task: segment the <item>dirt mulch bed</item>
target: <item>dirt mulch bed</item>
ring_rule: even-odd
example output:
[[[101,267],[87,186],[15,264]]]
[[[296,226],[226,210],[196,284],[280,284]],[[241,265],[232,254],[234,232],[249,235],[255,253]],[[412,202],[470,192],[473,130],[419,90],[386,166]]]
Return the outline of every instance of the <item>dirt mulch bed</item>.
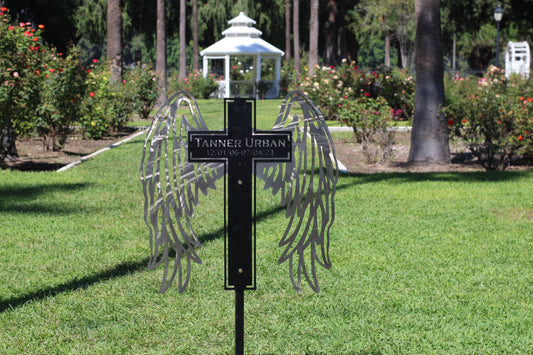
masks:
[[[42,140],[38,138],[34,138],[17,140],[16,146],[19,156],[18,160],[14,161],[6,161],[3,168],[22,171],[50,171],[57,170],[88,155],[101,149],[109,146],[135,133],[136,129],[126,129],[118,133],[107,136],[99,140],[84,139],[81,135],[73,135],[68,138],[62,151],[44,151]]]
[[[444,165],[408,164],[408,160],[410,136],[410,132],[397,132],[396,134],[393,157],[392,161],[386,164],[368,164],[359,144],[349,140],[335,140],[335,148],[338,160],[352,173],[410,172],[465,172],[484,171],[483,167],[470,155],[465,152],[464,147],[451,145],[452,164]],[[25,171],[49,171],[58,169],[96,151],[111,145],[134,133],[133,129],[99,140],[92,140],[84,139],[80,136],[73,136],[68,139],[63,150],[56,152],[43,152],[42,140],[36,138],[20,140],[16,144],[19,155],[19,160],[12,162],[6,162],[4,168]],[[533,171],[533,167],[525,165],[512,165],[505,170],[514,171]]]
[[[452,164],[442,165],[435,164],[431,165],[419,163],[408,163],[408,159],[410,144],[410,132],[397,132],[395,136],[395,143],[393,149],[393,157],[391,161],[385,164],[369,164],[361,149],[361,145],[352,141],[338,140],[334,141],[336,153],[338,160],[344,164],[349,172],[354,173],[364,173],[401,172],[465,172],[486,171],[483,167],[471,154],[467,153],[465,147],[455,144],[451,144],[450,150],[452,159]],[[533,171],[533,167],[525,165],[512,165],[506,168],[507,171]]]

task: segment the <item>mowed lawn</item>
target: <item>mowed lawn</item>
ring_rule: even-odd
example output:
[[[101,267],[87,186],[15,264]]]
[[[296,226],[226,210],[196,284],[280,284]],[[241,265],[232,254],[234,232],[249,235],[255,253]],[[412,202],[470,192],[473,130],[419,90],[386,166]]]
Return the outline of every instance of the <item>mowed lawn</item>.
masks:
[[[336,194],[336,218],[331,237],[331,270],[319,269],[320,294],[313,293],[308,286],[298,295],[291,286],[287,264],[276,264],[281,252],[277,245],[287,221],[276,196],[267,191],[258,191],[257,255],[258,259],[257,290],[245,293],[245,353],[255,354],[533,354],[533,172],[506,172],[498,173],[398,173],[370,175],[341,175]],[[198,251],[204,263],[193,266],[190,285],[182,295],[175,286],[164,294],[158,293],[163,270],[147,271],[149,251],[148,232],[143,220],[143,200],[139,171],[144,135],[63,173],[0,172],[0,354],[232,354],[234,338],[234,293],[224,290],[223,211],[222,188],[200,201],[196,218],[203,247]],[[258,125],[266,129],[277,114],[279,100],[258,105]],[[213,125],[220,116],[223,101],[200,101],[200,109]]]

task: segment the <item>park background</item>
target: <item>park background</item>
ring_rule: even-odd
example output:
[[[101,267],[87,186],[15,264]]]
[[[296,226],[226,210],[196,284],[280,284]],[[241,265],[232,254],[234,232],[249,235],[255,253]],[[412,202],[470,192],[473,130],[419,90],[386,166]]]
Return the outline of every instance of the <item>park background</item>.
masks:
[[[371,353],[531,353],[533,348],[532,270],[533,240],[532,174],[528,169],[532,143],[531,108],[533,97],[531,81],[518,77],[507,79],[495,63],[494,1],[441,1],[443,65],[450,74],[445,76],[447,108],[446,122],[451,136],[467,147],[487,147],[487,134],[480,141],[475,134],[481,128],[497,141],[496,157],[513,152],[504,163],[472,172],[342,174],[339,181],[331,253],[333,268],[319,271],[321,294],[315,295],[308,288],[298,295],[291,289],[285,265],[276,265],[280,250],[276,248],[284,221],[277,198],[261,193],[258,252],[258,290],[246,295],[246,351],[250,353]],[[233,295],[222,290],[223,244],[219,214],[222,197],[214,194],[202,199],[199,215],[202,265],[195,266],[187,293],[179,295],[175,287],[162,296],[158,293],[162,270],[146,271],[149,253],[138,170],[143,141],[140,136],[66,172],[0,170],[1,295],[0,316],[1,353],[232,353]],[[68,139],[101,141],[128,133],[128,127],[149,124],[161,93],[157,70],[156,3],[122,1],[121,80],[113,81],[113,64],[109,59],[107,1],[2,1],[2,65],[1,120],[3,137],[38,141],[44,151],[68,150]],[[355,130],[335,137],[360,144],[365,133],[387,132],[390,125],[412,125],[415,105],[414,1],[319,1],[318,66],[309,77],[311,7],[300,1],[300,76],[296,67],[293,49],[283,71],[288,88],[306,91],[321,107],[332,126],[348,125]],[[199,50],[219,39],[229,20],[241,11],[255,19],[264,39],[285,50],[285,1],[198,1]],[[185,51],[180,50],[180,14],[178,2],[164,2],[167,34],[167,94],[186,88],[199,97],[213,89],[216,78],[204,80],[194,69],[192,2],[186,3]],[[531,1],[503,1],[504,15],[501,25],[501,50],[506,41],[531,41]],[[222,111],[222,101],[202,98],[200,108],[210,127],[219,128]],[[259,101],[259,126],[269,128],[279,110],[280,100]],[[387,36],[390,41],[390,65],[385,65]],[[451,69],[454,37],[457,56],[455,71]],[[234,76],[247,74],[237,61]],[[180,52],[185,54],[186,66],[180,65]],[[290,34],[290,47],[294,49],[294,33]],[[522,166],[521,171],[507,171],[513,166]],[[372,115],[353,115],[366,110]]]

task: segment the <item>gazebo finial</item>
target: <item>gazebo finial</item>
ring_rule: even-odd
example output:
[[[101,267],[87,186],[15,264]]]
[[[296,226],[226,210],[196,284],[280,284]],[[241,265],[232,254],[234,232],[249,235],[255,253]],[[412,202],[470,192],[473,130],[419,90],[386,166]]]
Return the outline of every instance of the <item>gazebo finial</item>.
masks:
[[[248,37],[257,38],[261,36],[262,32],[254,27],[253,26],[256,22],[256,21],[248,17],[242,12],[238,16],[228,21],[228,23],[232,26],[221,33],[226,37]]]

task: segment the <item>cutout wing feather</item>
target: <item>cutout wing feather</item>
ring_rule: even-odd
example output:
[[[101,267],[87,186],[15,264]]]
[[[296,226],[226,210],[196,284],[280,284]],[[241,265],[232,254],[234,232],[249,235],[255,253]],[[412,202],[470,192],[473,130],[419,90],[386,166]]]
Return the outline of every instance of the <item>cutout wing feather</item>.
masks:
[[[196,102],[190,93],[181,91],[171,97],[158,111],[147,134],[142,157],[140,171],[144,197],[144,219],[149,231],[151,257],[148,266],[152,269],[164,263],[164,273],[160,293],[167,291],[177,275],[180,294],[184,291],[189,281],[192,262],[202,263],[194,248],[201,246],[191,223],[195,208],[198,204],[199,192],[206,195],[209,189],[215,189],[215,182],[224,176],[224,163],[189,163],[187,157],[187,131],[199,130],[204,131],[208,129],[200,114]]]
[[[256,175],[265,181],[265,189],[271,188],[274,195],[281,191],[281,204],[286,207],[286,213],[289,223],[279,244],[284,249],[278,263],[288,261],[291,281],[295,289],[300,293],[302,276],[315,292],[319,292],[316,268],[317,263],[326,268],[330,268],[329,250],[330,230],[335,215],[334,206],[335,185],[338,179],[338,166],[332,139],[323,116],[315,105],[303,93],[291,92],[285,98],[273,130],[291,130],[293,134],[293,161],[289,163],[280,163],[258,164]]]

